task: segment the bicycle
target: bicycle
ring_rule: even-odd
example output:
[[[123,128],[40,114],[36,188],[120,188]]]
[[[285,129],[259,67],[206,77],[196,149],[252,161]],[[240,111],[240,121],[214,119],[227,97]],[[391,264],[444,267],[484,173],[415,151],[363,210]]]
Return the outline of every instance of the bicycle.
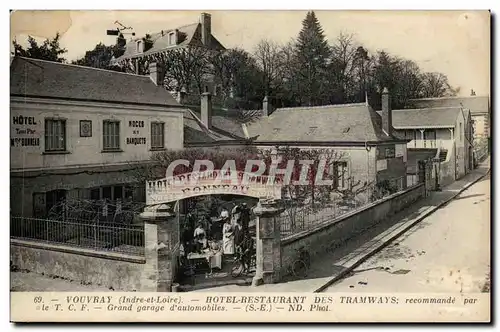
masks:
[[[231,270],[231,275],[234,279],[238,277],[242,274],[244,270],[242,262],[242,255],[240,251],[238,251],[235,256]],[[256,266],[256,254],[252,252],[250,259],[250,265],[248,268],[249,271],[251,268]]]
[[[300,247],[302,248],[296,249],[297,255],[298,258],[294,261],[291,267],[291,273],[292,273],[294,277],[302,278],[306,278],[311,262],[310,255],[308,251],[306,251],[304,247]]]

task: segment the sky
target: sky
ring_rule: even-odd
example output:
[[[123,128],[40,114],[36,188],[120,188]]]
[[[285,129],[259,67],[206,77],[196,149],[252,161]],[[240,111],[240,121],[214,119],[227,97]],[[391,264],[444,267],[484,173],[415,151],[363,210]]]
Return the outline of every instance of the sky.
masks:
[[[460,95],[469,95],[472,88],[479,95],[490,95],[490,14],[486,11],[315,11],[327,38],[331,45],[341,32],[355,35],[356,40],[373,52],[382,49],[399,56],[416,61],[424,71],[437,71],[447,75],[452,86],[460,88]],[[198,22],[201,11],[16,11],[11,14],[11,28],[10,37],[24,43],[29,35],[39,38],[53,38],[58,31],[62,36],[61,45],[69,51],[65,56],[70,61],[83,56],[86,50],[91,50],[99,42],[109,45],[114,44],[115,37],[106,35],[106,29],[116,29],[115,20],[132,27],[137,36]],[[251,52],[259,41],[264,38],[284,43],[297,36],[306,11],[267,11],[205,11],[212,15],[212,33],[226,48],[241,47]]]

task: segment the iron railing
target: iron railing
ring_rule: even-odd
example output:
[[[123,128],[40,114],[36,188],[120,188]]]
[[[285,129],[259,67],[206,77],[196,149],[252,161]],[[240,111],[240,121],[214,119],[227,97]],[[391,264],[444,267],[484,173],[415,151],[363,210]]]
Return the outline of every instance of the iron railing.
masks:
[[[31,240],[42,242],[58,244],[75,247],[91,249],[99,251],[106,251],[139,255],[144,255],[144,225],[130,225],[107,223],[99,223],[91,221],[77,220],[67,220],[63,221],[57,220],[11,216],[10,223],[10,234],[12,238]]]
[[[293,204],[287,204],[286,209],[278,218],[280,225],[281,236],[285,237],[317,227],[323,223],[327,223],[349,212],[355,211],[395,193],[399,192],[409,187],[404,185],[404,177],[399,177],[382,182],[381,185],[365,190],[363,192],[351,197],[344,197],[333,200],[325,204],[311,203],[300,206],[293,206]]]

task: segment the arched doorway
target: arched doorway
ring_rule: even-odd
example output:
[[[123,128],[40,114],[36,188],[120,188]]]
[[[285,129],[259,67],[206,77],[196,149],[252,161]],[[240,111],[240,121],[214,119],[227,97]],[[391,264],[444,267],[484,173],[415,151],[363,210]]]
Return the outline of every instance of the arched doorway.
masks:
[[[207,260],[208,266],[212,275],[214,265],[223,271],[222,277],[231,278],[228,269],[224,269],[225,245],[220,226],[209,231],[212,242],[202,249],[208,249],[207,254],[200,251],[198,245],[195,252],[190,251],[189,258],[186,254],[186,233],[188,238],[193,227],[193,223],[186,228],[188,214],[196,213],[195,222],[209,218],[205,224],[205,228],[212,227],[221,221],[217,216],[224,204],[227,208],[236,206],[246,200],[250,208],[254,207],[255,217],[254,236],[256,247],[256,266],[254,279],[263,279],[265,267],[273,269],[277,266],[276,262],[269,264],[264,264],[265,259],[264,253],[270,256],[271,261],[277,255],[269,255],[267,247],[273,250],[279,250],[279,232],[275,232],[275,217],[271,221],[271,227],[265,221],[272,215],[270,205],[281,199],[282,186],[270,177],[241,172],[223,174],[219,171],[188,173],[146,182],[146,208],[142,215],[145,222],[146,237],[148,228],[156,230],[158,244],[154,247],[146,248],[146,252],[158,259],[158,275],[166,281],[162,289],[169,288],[168,283],[172,284],[181,279],[180,268],[183,263],[192,268],[191,261],[200,261]],[[207,203],[200,218],[201,202]],[[213,252],[222,252],[222,258],[218,259]],[[275,213],[279,214],[282,210],[276,209]],[[229,260],[234,258],[228,253]],[[267,207],[262,209],[262,203]],[[233,219],[228,222],[233,225]]]

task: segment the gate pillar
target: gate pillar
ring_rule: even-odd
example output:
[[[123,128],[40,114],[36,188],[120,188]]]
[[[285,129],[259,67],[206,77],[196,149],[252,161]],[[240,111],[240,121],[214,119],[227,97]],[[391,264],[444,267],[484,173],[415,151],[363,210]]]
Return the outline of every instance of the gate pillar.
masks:
[[[171,292],[171,288],[177,272],[179,249],[178,204],[170,203],[145,208],[143,213],[140,216],[144,222],[145,250],[145,266],[142,274],[141,287],[141,291],[158,292]]]
[[[252,286],[258,286],[262,284],[268,284],[280,281],[281,261],[281,249],[280,226],[278,215],[284,211],[284,207],[280,205],[278,200],[272,200],[270,201],[260,201],[253,211],[257,217],[256,224],[256,233],[257,237],[256,242],[257,246],[256,267],[256,273],[252,282]]]

